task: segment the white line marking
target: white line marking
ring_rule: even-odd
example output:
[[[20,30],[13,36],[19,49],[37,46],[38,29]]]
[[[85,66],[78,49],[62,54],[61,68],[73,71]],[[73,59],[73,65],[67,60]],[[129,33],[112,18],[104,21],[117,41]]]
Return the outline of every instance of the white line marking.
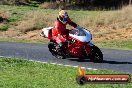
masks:
[[[70,66],[73,67],[77,68],[79,66]]]
[[[54,63],[50,63],[48,64],[57,65],[61,65],[69,67],[73,67],[76,68],[80,66],[75,65],[77,66],[70,65],[66,65]],[[42,63],[47,63],[49,62],[39,61],[33,60],[29,60],[29,61]],[[82,68],[86,68],[86,70],[99,70],[97,69],[92,68],[80,67]],[[7,58],[12,58],[12,57],[0,56],[0,58],[6,57]],[[26,60],[28,59],[23,59]]]
[[[62,64],[56,64],[59,65],[64,65]]]
[[[97,69],[92,69],[95,70],[99,70]]]
[[[5,56],[0,56],[0,58],[4,58]],[[12,57],[5,57],[7,58],[11,58]]]
[[[58,63],[49,63],[54,65]]]
[[[72,65],[63,65],[69,67]]]
[[[87,68],[85,69],[91,70],[93,68]]]
[[[47,62],[37,61],[33,60],[28,60],[34,62],[45,63],[49,63]],[[27,60],[26,58],[25,60]]]
[[[2,58],[4,56],[0,56]]]

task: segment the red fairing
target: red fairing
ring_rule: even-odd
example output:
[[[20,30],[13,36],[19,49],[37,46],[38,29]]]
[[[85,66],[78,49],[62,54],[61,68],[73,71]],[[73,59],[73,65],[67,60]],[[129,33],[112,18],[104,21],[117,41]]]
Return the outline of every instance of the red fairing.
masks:
[[[62,23],[58,20],[54,23],[52,31],[52,35],[53,39],[57,41],[57,43],[64,42],[67,40],[68,40],[69,35],[69,31],[66,29],[66,25],[68,24],[74,27],[77,27],[77,24],[73,22],[69,19],[68,22],[65,24]]]
[[[91,50],[91,48],[89,44],[85,44],[85,50],[87,54],[90,54]]]
[[[70,45],[68,49],[69,49],[71,55],[78,57],[83,57],[82,51],[84,50],[84,43],[76,41],[76,42],[71,45]]]

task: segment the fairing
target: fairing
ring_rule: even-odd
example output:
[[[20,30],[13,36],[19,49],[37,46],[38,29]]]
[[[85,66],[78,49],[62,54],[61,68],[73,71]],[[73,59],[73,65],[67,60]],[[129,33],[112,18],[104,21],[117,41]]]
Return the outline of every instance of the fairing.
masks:
[[[49,35],[49,30],[50,30],[54,27],[50,27],[46,28],[43,28],[42,30],[44,34],[47,38],[51,35]]]
[[[74,29],[70,31],[69,36],[76,40],[78,40],[82,42],[90,42],[92,38],[92,34],[86,29],[82,27],[76,27],[78,28],[74,28]],[[49,27],[47,28],[43,28],[42,30],[45,36],[48,37],[49,35],[49,30],[53,28],[54,27]]]
[[[71,37],[78,40],[82,42],[90,42],[92,38],[92,34],[84,28],[83,27],[80,27],[76,28],[70,31],[70,35],[69,33],[70,37]]]

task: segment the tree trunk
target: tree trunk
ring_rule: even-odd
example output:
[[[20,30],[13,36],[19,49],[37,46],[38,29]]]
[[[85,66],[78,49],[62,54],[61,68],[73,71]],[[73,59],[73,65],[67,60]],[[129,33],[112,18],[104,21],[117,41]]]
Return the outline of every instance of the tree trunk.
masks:
[[[129,0],[129,5],[131,5],[132,4],[132,0]]]

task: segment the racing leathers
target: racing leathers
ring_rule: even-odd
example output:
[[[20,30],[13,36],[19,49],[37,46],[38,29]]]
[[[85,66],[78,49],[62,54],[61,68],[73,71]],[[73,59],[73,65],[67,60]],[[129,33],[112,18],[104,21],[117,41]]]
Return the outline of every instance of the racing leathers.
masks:
[[[77,24],[72,21],[71,20],[69,17],[68,22],[67,20],[66,24],[64,24],[60,21],[59,21],[58,17],[53,26],[52,33],[52,39],[56,41],[60,46],[66,42],[68,40],[69,36],[69,31],[70,30],[66,29],[66,25],[68,24],[74,27],[75,29],[77,26]]]

